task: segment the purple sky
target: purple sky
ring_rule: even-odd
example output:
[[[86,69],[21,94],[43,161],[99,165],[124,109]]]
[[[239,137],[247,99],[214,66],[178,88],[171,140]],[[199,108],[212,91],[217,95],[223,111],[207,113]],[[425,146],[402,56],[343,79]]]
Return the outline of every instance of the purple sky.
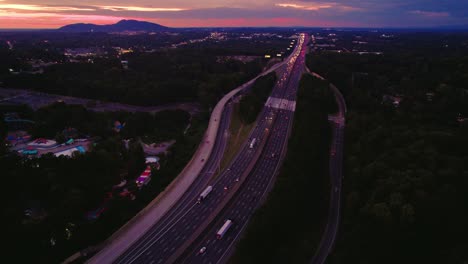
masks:
[[[175,27],[206,26],[314,26],[325,27],[329,26],[350,27],[422,27],[453,25],[468,25],[468,0],[316,0],[312,1],[304,0],[168,0],[136,0],[132,1],[114,0],[83,0],[79,1],[65,0],[0,0],[0,28],[55,28],[66,24],[82,22],[105,24],[112,23],[124,18],[140,19]]]

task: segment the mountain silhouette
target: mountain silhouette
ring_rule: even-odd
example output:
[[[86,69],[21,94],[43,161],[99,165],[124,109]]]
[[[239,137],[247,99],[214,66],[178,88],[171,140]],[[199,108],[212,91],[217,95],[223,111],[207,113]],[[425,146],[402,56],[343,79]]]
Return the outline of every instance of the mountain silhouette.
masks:
[[[115,24],[105,25],[100,25],[85,23],[80,23],[67,25],[60,28],[57,30],[64,32],[112,32],[135,31],[144,31],[151,32],[168,30],[169,28],[158,24],[144,21],[130,20],[121,20]]]

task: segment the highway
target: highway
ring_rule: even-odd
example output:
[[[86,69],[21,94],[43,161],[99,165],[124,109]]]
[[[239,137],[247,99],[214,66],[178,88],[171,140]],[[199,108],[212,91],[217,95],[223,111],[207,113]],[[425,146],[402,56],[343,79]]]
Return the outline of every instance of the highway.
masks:
[[[136,254],[148,243],[150,243],[154,236],[159,234],[165,229],[169,227],[177,220],[181,213],[186,211],[192,204],[190,203],[193,197],[198,197],[199,194],[207,184],[208,180],[210,180],[212,175],[216,172],[223,156],[226,146],[228,140],[230,119],[232,112],[232,103],[228,103],[223,111],[219,129],[214,145],[212,154],[208,159],[205,166],[190,188],[171,209],[158,223],[158,225],[154,227],[141,238],[126,251],[128,253],[135,252]],[[115,261],[118,262],[127,263],[123,255]]]
[[[212,112],[208,128],[204,138],[191,160],[184,169],[163,193],[153,200],[153,202],[144,209],[102,244],[95,247],[91,250],[100,250],[86,263],[113,263],[126,254],[139,254],[140,246],[150,244],[153,239],[159,234],[164,233],[164,230],[173,227],[170,223],[174,223],[180,217],[181,213],[173,212],[178,210],[183,211],[188,205],[180,206],[190,201],[189,196],[193,199],[198,196],[197,191],[202,186],[211,179],[212,175],[208,173],[211,169],[205,167],[218,163],[224,151],[214,151],[215,144],[222,134],[219,133],[221,122],[216,120],[222,120],[226,118],[223,114],[227,105],[234,97],[239,95],[253,84],[256,79],[269,73],[275,71],[280,71],[293,55],[292,53],[286,60],[275,65],[255,78],[228,93],[218,103]],[[66,260],[67,263],[71,262],[82,254],[78,252]],[[214,161],[208,157],[215,155]],[[133,249],[129,249],[134,243]],[[222,137],[223,141],[228,139]],[[205,169],[205,174],[201,171]],[[165,221],[170,224],[164,224]],[[195,181],[199,181],[198,185]],[[185,195],[184,199],[181,198]]]
[[[243,183],[241,187],[234,197],[224,209],[211,226],[197,240],[177,262],[186,263],[222,263],[226,262],[233,251],[234,246],[255,210],[260,206],[266,195],[272,186],[273,180],[279,169],[287,149],[287,142],[292,124],[294,113],[286,104],[295,101],[298,87],[302,74],[304,63],[306,50],[302,48],[294,65],[289,65],[279,83],[279,89],[275,89],[271,97],[283,99],[279,106],[286,109],[277,109],[267,106],[265,108],[265,112],[270,114],[274,113],[275,117],[274,121],[271,126],[271,135],[254,169]],[[232,220],[233,224],[227,233],[222,239],[218,240],[215,235],[217,231],[223,224],[226,219]],[[199,249],[206,246],[206,251],[200,254]]]
[[[219,177],[209,183],[214,188],[207,198],[200,204],[196,202],[199,194],[207,185],[207,180],[211,177],[203,177],[203,172],[183,197],[169,212],[140,239],[115,261],[115,263],[170,263],[175,261],[198,236],[205,233],[205,226],[211,223],[214,218],[234,194],[234,190],[240,187],[251,171],[245,171],[252,163],[256,167],[255,172],[261,167],[274,167],[275,171],[279,164],[293,117],[293,111],[281,110],[266,106],[262,111],[257,123],[257,127],[253,130],[249,141],[254,138],[261,142],[267,142],[265,149],[278,152],[275,158],[265,159],[262,149],[258,149],[261,144],[251,149],[248,144],[244,144],[228,169],[222,172]],[[272,96],[281,99],[288,99],[284,103],[284,107],[290,104],[289,100],[294,100],[296,93],[301,71],[296,70],[295,78],[289,78],[291,72],[296,69],[299,62],[303,64],[304,60],[301,46],[295,50],[295,56],[290,57],[290,61],[278,68],[281,78],[273,89]],[[218,166],[217,158],[222,155],[221,145],[210,158],[204,171],[205,176]],[[274,171],[266,170],[262,174],[268,176],[269,181],[260,183],[259,188],[267,189],[274,174]],[[256,164],[256,157],[262,154],[262,158]],[[226,116],[223,116],[221,122],[225,122]],[[252,177],[248,176],[249,182]],[[270,134],[265,131],[272,131]],[[235,223],[233,227],[239,225]],[[217,139],[222,135],[218,135]]]

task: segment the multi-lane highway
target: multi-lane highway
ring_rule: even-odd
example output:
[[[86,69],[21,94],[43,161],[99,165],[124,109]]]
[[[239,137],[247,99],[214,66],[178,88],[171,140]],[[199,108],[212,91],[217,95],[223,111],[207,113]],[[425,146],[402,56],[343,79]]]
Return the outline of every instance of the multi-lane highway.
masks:
[[[126,258],[126,256],[135,254],[136,256],[149,245],[151,244],[154,239],[164,233],[166,229],[171,227],[180,216],[193,205],[192,201],[194,197],[198,197],[199,193],[201,192],[218,168],[228,140],[229,130],[228,131],[232,109],[232,103],[230,102],[223,111],[219,129],[218,130],[212,153],[206,162],[206,165],[200,174],[189,189],[166,215],[148,232],[127,250],[125,254],[119,257],[116,261],[118,263],[127,263],[133,261]]]
[[[294,114],[294,107],[288,105],[295,105],[297,90],[304,64],[305,54],[305,50],[302,46],[295,61],[288,65],[271,97],[279,99],[279,103],[273,108],[267,102],[264,112],[267,121],[269,116],[275,116],[274,121],[270,120],[271,124],[270,129],[270,137],[263,150],[261,156],[258,160],[254,169],[243,183],[241,187],[234,197],[203,235],[199,237],[186,253],[181,256],[177,262],[190,263],[222,263],[226,261],[232,252],[235,244],[256,209],[262,202],[262,198],[266,195],[281,164],[283,156],[286,152],[287,141]],[[215,235],[217,231],[223,224],[226,219],[232,220],[233,224],[227,234],[221,239],[217,239]],[[200,253],[200,248],[206,248],[203,253]],[[301,40],[299,45],[306,45]],[[260,125],[263,120],[259,120]]]
[[[155,225],[140,239],[114,262],[119,263],[169,263],[179,259],[180,255],[195,241],[201,237],[208,235],[221,211],[229,201],[238,199],[239,194],[254,187],[258,196],[249,202],[250,213],[243,218],[235,221],[232,228],[228,233],[232,237],[236,228],[238,229],[244,225],[266,191],[280,163],[281,157],[285,150],[285,145],[293,117],[293,107],[298,84],[304,61],[304,42],[305,36],[301,35],[298,45],[292,55],[284,65],[278,68],[281,77],[273,89],[272,96],[280,101],[279,106],[271,107],[267,105],[263,110],[257,122],[257,126],[250,135],[250,141],[254,138],[260,143],[252,148],[248,144],[244,144],[228,169],[221,173],[219,177],[209,183],[213,188],[210,194],[202,203],[198,204],[197,199],[199,194],[208,184],[209,177],[203,177],[211,172],[216,168],[218,163],[217,159],[221,154],[224,148],[223,143],[216,147],[214,153],[207,162],[206,168],[189,190],[164,218]],[[218,131],[217,142],[227,128],[229,107],[221,120],[223,128]],[[223,255],[229,250],[230,246],[217,251]],[[255,175],[264,175],[256,180]],[[253,174],[248,170],[254,166]],[[209,248],[206,253],[212,252]],[[216,255],[208,259],[216,258]],[[239,192],[235,193],[238,188]]]

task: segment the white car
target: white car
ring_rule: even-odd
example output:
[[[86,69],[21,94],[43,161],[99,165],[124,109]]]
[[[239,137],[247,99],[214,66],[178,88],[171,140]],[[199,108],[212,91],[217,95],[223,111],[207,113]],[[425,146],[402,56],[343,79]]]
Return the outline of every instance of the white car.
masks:
[[[202,247],[199,251],[199,254],[203,254],[206,250],[206,247]]]

